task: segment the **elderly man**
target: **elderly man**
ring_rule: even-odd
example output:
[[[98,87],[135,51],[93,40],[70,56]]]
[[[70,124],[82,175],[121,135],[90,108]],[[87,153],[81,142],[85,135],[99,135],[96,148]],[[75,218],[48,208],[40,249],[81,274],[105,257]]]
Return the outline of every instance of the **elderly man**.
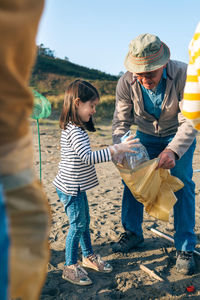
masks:
[[[192,165],[192,161],[196,142],[195,138],[196,132],[181,113],[180,106],[185,85],[187,65],[178,61],[170,60],[170,50],[157,36],[149,34],[142,34],[130,42],[129,51],[125,59],[125,66],[128,71],[119,79],[116,91],[116,104],[113,121],[113,139],[114,143],[119,143],[121,136],[127,132],[132,124],[138,125],[136,135],[147,149],[150,159],[160,157],[158,168],[171,169],[171,174],[182,180],[184,184],[184,188],[177,192],[176,195],[178,200],[174,207],[175,246],[177,250],[177,256],[176,265],[177,271],[186,274],[192,274],[195,269],[195,264],[193,253],[196,243],[196,239],[194,231],[195,221],[195,185],[192,179],[193,172]],[[138,247],[143,241],[142,223],[143,221],[143,205],[135,199],[125,184],[122,205],[122,222],[125,232],[121,234],[119,241],[113,245],[113,252],[127,252],[134,248]]]

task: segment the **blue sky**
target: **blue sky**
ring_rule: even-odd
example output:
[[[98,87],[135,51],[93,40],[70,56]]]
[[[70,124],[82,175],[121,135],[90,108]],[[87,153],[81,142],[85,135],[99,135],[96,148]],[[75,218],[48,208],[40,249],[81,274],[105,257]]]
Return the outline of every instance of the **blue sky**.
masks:
[[[191,39],[197,24],[200,20],[200,0],[170,0],[166,1],[150,0],[103,0],[99,1],[95,0],[47,0],[40,23],[37,38],[37,45],[43,43],[45,47],[55,51],[55,56],[61,58],[68,57],[71,62],[91,68],[97,69],[110,74],[118,75],[120,71],[125,71],[124,64],[124,59],[128,51],[128,46],[131,40],[142,33],[151,33],[159,36],[161,40],[167,44],[171,51],[171,58],[188,63],[188,45]]]

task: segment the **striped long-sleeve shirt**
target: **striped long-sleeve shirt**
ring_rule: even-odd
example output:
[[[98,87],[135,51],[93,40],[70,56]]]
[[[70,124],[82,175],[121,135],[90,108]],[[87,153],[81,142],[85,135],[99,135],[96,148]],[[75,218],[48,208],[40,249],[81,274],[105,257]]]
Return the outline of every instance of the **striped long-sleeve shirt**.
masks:
[[[83,191],[87,190],[98,185],[98,181],[94,164],[99,163],[106,162],[111,160],[111,154],[109,148],[104,149],[96,151],[92,151],[90,145],[89,137],[86,131],[70,123],[69,122],[66,129],[62,131],[61,136],[61,160],[59,164],[59,169],[58,173],[53,182],[54,185],[60,190],[67,194],[72,195],[77,195],[78,190]]]
[[[189,62],[187,72],[187,78],[185,87],[184,92],[184,97],[183,101],[182,112],[185,117],[191,121],[195,129],[200,130],[200,22],[199,22],[196,29],[192,40],[189,45]]]

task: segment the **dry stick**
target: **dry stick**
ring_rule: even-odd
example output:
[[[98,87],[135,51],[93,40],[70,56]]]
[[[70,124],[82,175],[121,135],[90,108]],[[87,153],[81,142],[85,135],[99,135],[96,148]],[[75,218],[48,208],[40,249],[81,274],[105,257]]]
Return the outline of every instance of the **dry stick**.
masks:
[[[163,233],[156,229],[152,228],[150,228],[150,230],[161,237],[162,237],[168,240],[173,243],[174,243],[174,239],[171,237]],[[200,256],[200,253],[198,251],[194,250],[194,253],[199,256]]]
[[[160,281],[164,281],[161,277],[154,273],[155,272],[151,270],[145,266],[141,264],[140,265],[140,269],[144,271],[150,275],[151,276]]]

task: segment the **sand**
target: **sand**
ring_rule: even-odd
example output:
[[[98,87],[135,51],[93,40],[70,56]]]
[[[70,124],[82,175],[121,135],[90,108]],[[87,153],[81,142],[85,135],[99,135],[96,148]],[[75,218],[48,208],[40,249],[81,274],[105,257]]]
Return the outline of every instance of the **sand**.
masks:
[[[87,270],[94,284],[87,287],[77,286],[65,281],[61,277],[65,259],[65,240],[69,224],[62,205],[59,200],[52,182],[56,174],[60,157],[59,142],[60,136],[60,132],[57,124],[53,123],[40,124],[42,159],[42,179],[45,190],[47,194],[52,214],[52,223],[49,237],[49,241],[51,252],[51,257],[47,269],[47,278],[41,294],[41,300],[74,300],[133,299],[200,299],[200,256],[195,256],[198,268],[194,275],[190,276],[185,276],[176,272],[175,267],[175,249],[172,243],[154,234],[149,228],[153,227],[173,237],[173,216],[171,212],[169,223],[156,220],[145,213],[143,226],[145,242],[141,248],[133,251],[125,255],[120,253],[112,253],[111,248],[112,241],[116,241],[123,230],[121,223],[121,203],[123,188],[119,173],[114,164],[111,162],[96,165],[96,169],[100,185],[87,192],[90,209],[91,222],[90,226],[92,242],[95,251],[108,260],[113,267],[113,272],[109,274],[104,274],[89,270]],[[93,149],[100,149],[112,143],[110,126],[100,126],[95,133],[90,134],[91,145]],[[199,246],[200,232],[200,172],[195,172],[193,178],[196,184],[196,217],[197,251]],[[39,177],[39,163],[37,131],[36,124],[32,124],[34,138],[35,156],[35,166],[36,172]],[[200,169],[200,156],[199,143],[200,137],[197,136],[198,143],[194,157],[194,170]],[[145,265],[163,279],[163,281],[154,278],[139,268],[141,264]],[[187,292],[186,287],[194,284],[195,291],[191,293]]]

